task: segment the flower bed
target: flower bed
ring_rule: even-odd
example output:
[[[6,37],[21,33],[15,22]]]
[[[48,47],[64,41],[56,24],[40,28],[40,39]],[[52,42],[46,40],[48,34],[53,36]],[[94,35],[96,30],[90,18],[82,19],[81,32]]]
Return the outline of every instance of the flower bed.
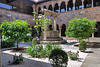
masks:
[[[68,53],[69,56],[71,60],[77,60],[79,55],[78,53],[80,52],[78,50],[76,53],[71,51],[71,49]]]
[[[48,57],[50,55],[51,51],[57,48],[61,49],[61,47],[57,45],[54,45],[49,43],[47,44],[46,45],[43,49],[43,45],[35,45],[29,46],[26,50],[27,53],[33,57],[44,58],[44,57]]]

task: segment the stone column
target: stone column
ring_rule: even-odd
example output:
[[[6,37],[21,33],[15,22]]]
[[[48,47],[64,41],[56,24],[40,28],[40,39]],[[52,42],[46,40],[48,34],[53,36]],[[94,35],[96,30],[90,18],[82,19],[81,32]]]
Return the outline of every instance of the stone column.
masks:
[[[82,9],[84,9],[84,0],[82,0]]]
[[[92,1],[92,9],[94,7],[93,2],[93,0]]]
[[[66,5],[66,13],[67,11],[67,3]]]
[[[1,30],[0,32],[0,67],[2,67],[2,57],[1,46]]]
[[[73,0],[73,10],[75,10],[75,1],[77,0]]]
[[[60,3],[59,6],[59,14],[61,12],[60,7]]]
[[[92,33],[92,38],[94,38],[94,33]]]
[[[57,31],[57,17],[54,17],[54,31]]]
[[[59,37],[61,37],[61,28],[59,28]]]
[[[60,7],[59,5],[59,14],[61,12]]]
[[[45,27],[44,32],[44,36],[43,40],[46,40],[47,39],[46,35],[47,31],[46,33],[47,29]],[[47,25],[44,26],[47,27]]]
[[[54,3],[52,3],[52,11],[54,11]]]
[[[52,7],[52,11],[54,11],[54,7]]]

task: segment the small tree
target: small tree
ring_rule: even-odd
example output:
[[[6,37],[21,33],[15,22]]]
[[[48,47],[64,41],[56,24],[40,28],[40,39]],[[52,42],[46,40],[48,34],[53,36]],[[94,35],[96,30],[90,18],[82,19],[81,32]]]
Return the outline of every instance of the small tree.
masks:
[[[95,22],[97,21],[93,20],[88,20],[87,18],[83,18],[79,19],[76,18],[76,19],[71,20],[67,29],[65,33],[68,37],[73,37],[80,40],[84,39],[89,38],[89,37],[95,30]]]
[[[33,27],[36,28],[37,32],[38,34],[38,32],[37,28],[41,28],[42,30],[46,30],[47,28],[47,26],[45,25],[52,23],[50,21],[52,20],[45,15],[36,16],[36,12],[32,12],[34,13],[34,16],[33,21],[35,21],[36,25]]]
[[[26,42],[30,40],[31,38],[31,31],[30,33],[31,28],[28,28],[28,24],[27,21],[21,20],[17,19],[19,20],[14,20],[13,22],[9,22],[5,20],[2,22],[0,29],[2,30],[2,34],[6,40],[7,41],[16,41],[17,43],[17,49],[18,47],[19,42],[24,41]]]

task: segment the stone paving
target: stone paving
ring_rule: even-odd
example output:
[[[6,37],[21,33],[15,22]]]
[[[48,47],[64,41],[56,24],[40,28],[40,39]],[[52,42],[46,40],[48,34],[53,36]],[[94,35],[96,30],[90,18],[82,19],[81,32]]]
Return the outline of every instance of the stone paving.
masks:
[[[11,60],[12,60],[13,55],[16,53],[17,55],[21,53],[20,52],[14,52],[10,50],[6,50],[8,51],[2,51],[2,58],[3,62],[2,60],[3,67],[52,67],[49,61],[48,62],[48,58],[44,58],[40,59],[34,58],[26,54],[23,54],[24,58],[24,62],[18,65],[8,65],[8,61]],[[81,58],[81,60],[78,60],[74,61],[69,59],[68,64],[68,66],[66,67],[75,67],[73,66],[78,67],[79,67],[83,64],[82,63],[85,59],[88,54],[89,53],[85,53],[81,52],[79,54],[79,58]],[[76,42],[75,43],[73,42],[70,43],[70,42],[67,44],[61,44],[63,50],[65,50],[67,52],[70,50],[74,52],[77,52],[78,51],[78,47],[75,47],[71,44],[75,44]],[[91,50],[91,48],[86,49],[89,50]],[[22,45],[22,44],[20,44],[20,48]],[[27,47],[25,44],[24,44],[27,48],[28,45],[29,46],[28,44]]]
[[[92,52],[93,50],[93,53],[89,53],[82,65],[81,67],[100,67],[100,43],[96,44],[98,43],[94,44],[94,45],[91,50]]]
[[[87,48],[87,51],[91,51],[90,53],[86,53],[80,52],[79,55],[79,57],[83,60],[79,61],[78,60],[76,61],[69,60],[68,65],[67,67],[75,67],[73,66],[78,67],[100,67],[100,43],[95,43],[93,47],[94,48]],[[24,54],[24,62],[18,65],[9,65],[7,66],[9,58],[10,60],[14,54],[15,53],[13,53],[9,51],[5,52],[7,51],[3,51],[2,57],[3,59],[3,63],[2,61],[3,67],[53,67],[50,65],[50,61],[49,63],[48,58],[44,59],[45,58],[40,59],[34,58],[31,57],[26,54]],[[77,40],[68,40],[69,43],[67,44],[61,44],[61,45],[64,51],[65,50],[67,52],[70,50],[74,52],[78,51],[78,47],[75,47],[71,44],[76,44],[77,42]],[[21,46],[25,47],[28,47],[31,43],[32,42],[27,43],[21,42],[23,43],[20,43],[19,47],[23,47]],[[100,39],[97,38],[93,39],[91,37],[90,42],[94,41],[92,42],[99,42],[100,40]]]

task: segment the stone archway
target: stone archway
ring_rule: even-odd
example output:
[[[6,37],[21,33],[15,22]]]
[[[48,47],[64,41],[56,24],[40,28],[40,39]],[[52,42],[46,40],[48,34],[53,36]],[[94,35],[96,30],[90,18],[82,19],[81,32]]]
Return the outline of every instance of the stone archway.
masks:
[[[57,29],[59,32],[59,25],[57,23]]]
[[[94,7],[99,6],[100,6],[100,0],[95,0],[93,1]]]
[[[97,32],[94,33],[94,37],[100,37],[100,22],[97,22],[96,29],[97,27]]]
[[[43,8],[46,9],[47,9],[45,5]]]
[[[41,12],[41,7],[39,7],[38,10],[38,14],[42,14],[41,13],[40,10]]]
[[[61,36],[65,37],[66,36],[65,33],[66,29],[66,25],[64,23],[61,28]]]
[[[52,25],[49,25],[49,29],[50,31],[53,30]]]
[[[66,5],[64,1],[61,3],[60,10],[61,12],[65,12],[66,10]]]
[[[73,0],[69,0],[67,7],[67,11],[69,11],[73,10]]]
[[[92,7],[92,0],[84,0],[84,8],[88,8]]]
[[[82,0],[76,0],[75,5],[75,10],[80,9],[82,9]]]
[[[59,10],[59,6],[57,2],[54,7],[54,12],[57,12],[58,14]]]
[[[52,10],[50,11],[54,10],[52,9],[52,5],[49,5],[49,6],[48,10]]]

